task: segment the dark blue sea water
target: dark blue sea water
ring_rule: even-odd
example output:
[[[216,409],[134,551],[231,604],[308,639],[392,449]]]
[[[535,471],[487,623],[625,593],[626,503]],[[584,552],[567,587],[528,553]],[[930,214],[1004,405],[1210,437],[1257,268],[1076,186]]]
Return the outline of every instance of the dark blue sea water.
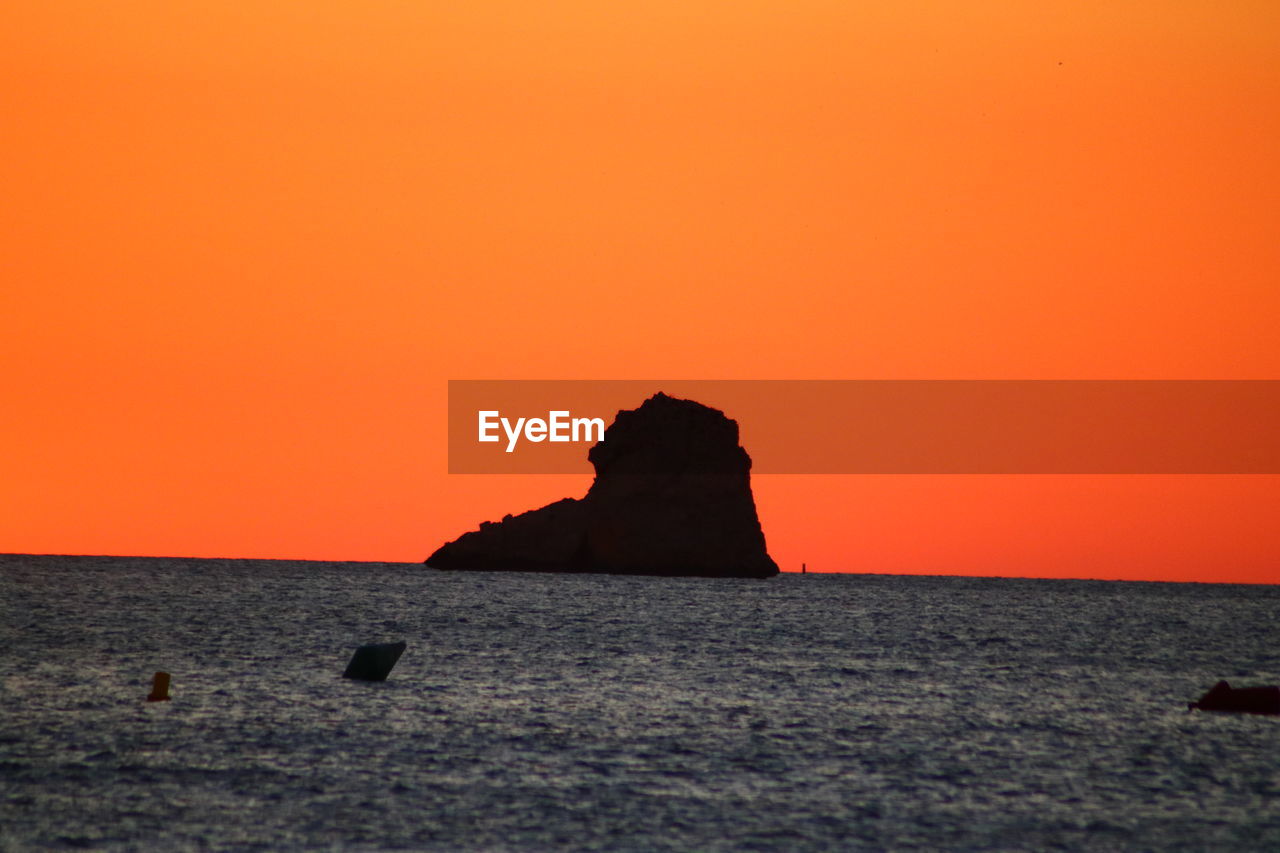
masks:
[[[13,556],[0,559],[0,848],[465,850],[1280,849],[1280,718],[1188,713],[1185,706],[1221,677],[1238,684],[1280,683],[1280,587],[918,577],[789,575],[766,581],[433,572],[417,565]],[[400,638],[409,646],[387,683],[357,683],[339,677],[355,645]],[[172,702],[143,703],[155,670],[172,672]]]

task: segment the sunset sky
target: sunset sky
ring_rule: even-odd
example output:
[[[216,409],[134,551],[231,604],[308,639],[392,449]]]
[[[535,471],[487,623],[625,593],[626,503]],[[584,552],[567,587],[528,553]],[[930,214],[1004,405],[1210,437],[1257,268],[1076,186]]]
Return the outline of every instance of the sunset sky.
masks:
[[[123,2],[11,3],[0,14],[0,382],[0,552],[72,553],[415,561],[479,522],[586,491],[585,477],[446,474],[447,379],[1280,379],[1280,5],[1275,0],[770,2]],[[788,570],[1001,575],[1280,582],[1280,476],[756,476],[753,486],[772,555]]]

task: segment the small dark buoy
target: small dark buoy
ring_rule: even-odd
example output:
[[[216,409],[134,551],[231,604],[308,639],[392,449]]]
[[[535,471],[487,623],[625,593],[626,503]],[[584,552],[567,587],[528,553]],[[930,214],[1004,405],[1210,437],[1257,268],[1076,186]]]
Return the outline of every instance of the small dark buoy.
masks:
[[[807,571],[807,565],[804,563],[802,563],[802,574],[806,573]]]
[[[403,642],[371,644],[358,647],[343,674],[343,678],[371,681],[384,681],[406,648],[407,644]]]
[[[170,700],[169,692],[170,678],[170,673],[160,671],[155,673],[153,677],[153,685],[151,693],[146,698],[147,702],[168,701]]]

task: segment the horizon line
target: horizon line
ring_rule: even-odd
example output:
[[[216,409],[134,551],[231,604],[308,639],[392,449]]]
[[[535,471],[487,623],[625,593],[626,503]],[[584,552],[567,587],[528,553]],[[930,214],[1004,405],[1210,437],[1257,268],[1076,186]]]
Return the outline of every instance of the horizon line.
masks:
[[[970,574],[906,573],[830,570],[801,571],[779,569],[779,575],[855,575],[877,577],[955,578],[981,580],[1053,580],[1113,583],[1237,586],[1280,586],[1280,582],[1246,581],[1210,581],[1046,576],[1024,575],[974,575]],[[345,563],[418,566],[433,572],[460,574],[470,573],[465,571],[449,571],[430,568],[421,561],[333,559],[265,557],[205,557],[172,555],[0,552],[0,559],[15,557],[72,557],[121,559],[283,562]],[[662,577],[655,575],[633,575],[599,572],[516,572],[496,570],[488,573],[524,574],[611,575],[615,576]],[[696,578],[702,576],[678,576]]]

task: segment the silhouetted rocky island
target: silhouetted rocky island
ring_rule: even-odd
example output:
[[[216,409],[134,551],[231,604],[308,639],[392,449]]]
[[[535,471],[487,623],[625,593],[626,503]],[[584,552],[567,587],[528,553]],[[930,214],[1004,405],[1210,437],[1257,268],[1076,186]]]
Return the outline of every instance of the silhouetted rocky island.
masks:
[[[634,410],[622,410],[587,456],[595,469],[595,480],[584,499],[567,498],[535,510],[487,523],[442,546],[425,561],[428,567],[449,570],[583,572],[676,576],[769,577],[778,573],[778,567],[768,554],[750,487],[750,458],[738,442],[738,425],[717,409],[658,393]]]

